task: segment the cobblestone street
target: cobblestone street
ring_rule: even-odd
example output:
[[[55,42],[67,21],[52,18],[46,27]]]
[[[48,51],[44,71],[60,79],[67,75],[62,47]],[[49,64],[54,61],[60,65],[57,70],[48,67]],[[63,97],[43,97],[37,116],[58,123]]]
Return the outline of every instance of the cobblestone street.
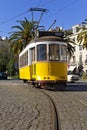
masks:
[[[52,130],[51,125],[51,118],[52,114],[50,108],[50,104],[45,95],[36,89],[31,87],[26,84],[22,83],[21,81],[11,80],[6,81],[4,80],[0,80],[0,130]],[[83,86],[85,85],[80,86],[79,85],[75,86],[67,86],[69,87],[65,90],[67,91],[53,91],[43,90],[50,95],[55,102],[58,111],[59,121],[59,130],[87,130],[87,85]],[[84,91],[82,91],[82,86],[84,89]],[[76,92],[75,90],[76,88]]]
[[[59,120],[59,124],[60,130],[87,130],[87,87],[86,83],[82,83],[84,82],[80,83],[75,83],[78,84],[80,85],[71,84],[71,86],[68,86],[66,90],[67,91],[59,92],[61,91],[57,92],[54,93],[53,91],[49,92],[50,91],[46,92],[50,94],[52,98],[55,102],[58,112]]]
[[[6,83],[2,81],[0,81],[0,130],[43,130],[41,129],[47,130],[45,129],[50,130],[51,123],[50,120],[51,113],[48,108],[50,107],[49,104],[49,102],[44,98],[46,97],[41,95],[43,94],[41,94],[34,89],[28,88],[28,86],[27,84],[19,83],[15,83],[17,82],[12,83],[10,82]],[[44,101],[46,102],[43,102]]]

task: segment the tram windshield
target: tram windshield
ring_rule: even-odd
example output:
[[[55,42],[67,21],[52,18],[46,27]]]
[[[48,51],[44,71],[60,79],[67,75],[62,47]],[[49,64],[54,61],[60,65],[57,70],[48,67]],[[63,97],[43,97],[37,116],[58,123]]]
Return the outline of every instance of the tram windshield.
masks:
[[[46,60],[55,61],[66,61],[67,59],[67,47],[66,46],[62,44],[63,45],[57,44],[49,44],[49,46],[48,48],[46,44],[39,44],[41,45],[37,45],[37,61],[48,61]],[[47,55],[48,52],[49,55]]]
[[[56,44],[50,44],[49,47],[49,60],[54,61],[66,61],[67,59],[67,49],[65,45],[62,45],[58,44],[60,45]]]
[[[47,60],[47,52],[46,54],[47,50],[47,45],[45,44],[41,44],[37,46],[37,61],[43,61]]]
[[[49,60],[59,60],[59,45],[55,44],[51,44],[50,46],[49,44]]]
[[[66,61],[67,59],[67,49],[65,45],[61,45],[61,49],[60,60],[62,61]]]

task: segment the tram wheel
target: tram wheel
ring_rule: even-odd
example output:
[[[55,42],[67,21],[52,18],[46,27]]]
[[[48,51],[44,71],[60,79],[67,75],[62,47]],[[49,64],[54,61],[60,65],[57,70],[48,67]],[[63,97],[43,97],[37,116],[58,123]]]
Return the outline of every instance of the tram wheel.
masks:
[[[36,88],[38,88],[38,83],[35,83],[34,86]]]
[[[28,81],[24,79],[23,78],[23,83],[26,83]]]

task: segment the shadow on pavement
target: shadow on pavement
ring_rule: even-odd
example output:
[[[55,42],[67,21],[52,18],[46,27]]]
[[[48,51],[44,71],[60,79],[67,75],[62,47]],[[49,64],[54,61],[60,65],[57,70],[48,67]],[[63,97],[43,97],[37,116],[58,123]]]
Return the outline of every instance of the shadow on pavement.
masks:
[[[58,86],[55,88],[53,89],[48,91],[55,91],[55,92],[61,91],[61,92],[68,92],[68,91],[71,91],[71,92],[77,92],[77,91],[80,91],[81,92],[81,91],[83,92],[84,91],[84,92],[87,91],[87,81],[86,82],[75,82],[75,83],[67,83],[66,87],[64,89],[61,89],[63,86]],[[60,87],[60,88],[59,87]],[[59,88],[59,89],[58,88]]]
[[[76,84],[72,83],[74,84],[68,84],[65,90],[66,91],[87,91],[87,83],[83,82],[78,82],[80,83],[74,83]]]

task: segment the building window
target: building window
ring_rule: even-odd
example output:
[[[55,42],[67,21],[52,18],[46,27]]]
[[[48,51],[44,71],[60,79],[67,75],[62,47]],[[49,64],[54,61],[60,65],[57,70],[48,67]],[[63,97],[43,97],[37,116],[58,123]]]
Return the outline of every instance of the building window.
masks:
[[[79,64],[82,65],[82,55],[83,54],[79,55]]]
[[[79,50],[82,50],[83,48],[83,46],[81,45],[79,45]]]

